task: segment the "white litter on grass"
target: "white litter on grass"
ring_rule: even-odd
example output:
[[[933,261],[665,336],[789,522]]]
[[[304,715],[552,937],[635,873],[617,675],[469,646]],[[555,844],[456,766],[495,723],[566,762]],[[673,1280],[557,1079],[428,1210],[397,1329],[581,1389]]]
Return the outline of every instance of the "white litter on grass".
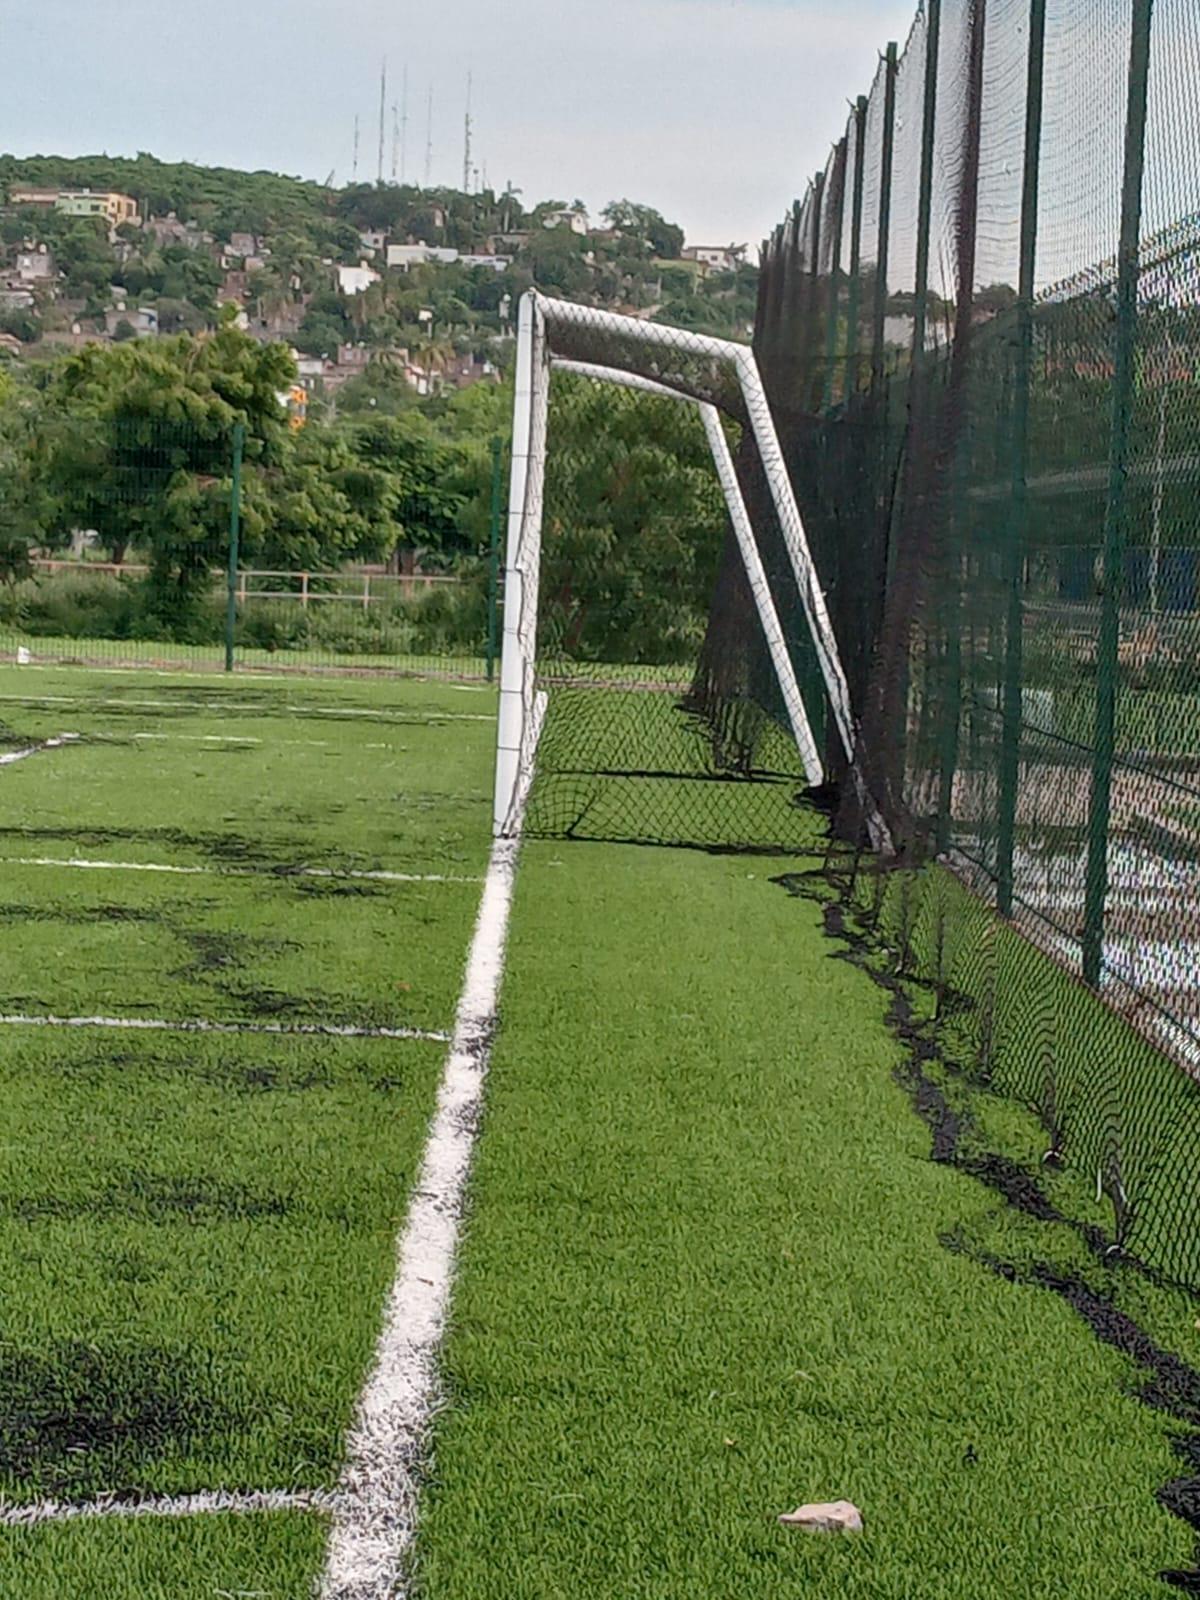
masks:
[[[78,858],[52,858],[0,857],[0,865],[11,865],[103,871],[118,871],[189,876],[204,875],[286,880],[293,878],[405,883],[475,884],[482,881],[481,877],[465,875],[408,873],[386,870],[346,870],[330,868],[264,868],[113,861]]]
[[[329,1491],[277,1490],[229,1492],[219,1490],[176,1496],[160,1496],[134,1500],[108,1496],[77,1503],[47,1499],[22,1505],[0,1500],[0,1526],[27,1528],[44,1524],[96,1519],[175,1518],[211,1514],[249,1514],[286,1511],[329,1512],[337,1508],[338,1497]]]
[[[446,1043],[451,1036],[443,1031],[397,1027],[311,1023],[275,1023],[240,1021],[220,1022],[203,1019],[185,1019],[123,1018],[103,1016],[62,1017],[51,1015],[0,1014],[0,1026],[79,1029],[92,1028],[194,1034],[240,1035],[247,1034],[286,1036],[405,1040]]]
[[[65,733],[25,748],[0,754],[0,766],[6,766],[19,762],[39,753],[60,748],[78,741],[80,736],[73,733]]]
[[[843,1499],[833,1502],[805,1504],[788,1513],[779,1515],[778,1521],[785,1526],[794,1527],[807,1532],[863,1532],[862,1512],[852,1503]]]
[[[363,1391],[349,1441],[340,1508],[335,1511],[321,1594],[324,1600],[391,1600],[402,1594],[402,1564],[414,1532],[418,1476],[439,1388],[437,1361],[451,1291],[464,1195],[480,1114],[497,1011],[519,839],[514,837],[495,841],[473,937],[451,1045],[420,1172],[398,1249],[398,1262],[372,1369]]]

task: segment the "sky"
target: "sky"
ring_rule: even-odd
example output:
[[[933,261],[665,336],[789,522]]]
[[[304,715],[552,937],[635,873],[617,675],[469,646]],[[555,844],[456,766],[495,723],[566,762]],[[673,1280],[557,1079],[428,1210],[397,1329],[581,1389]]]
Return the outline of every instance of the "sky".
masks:
[[[647,202],[684,226],[691,243],[759,243],[803,190],[844,128],[848,99],[869,89],[878,54],[892,37],[904,43],[914,0],[105,0],[0,0],[0,49],[6,83],[0,101],[0,150],[19,155],[152,152],[158,156],[348,182],[352,171],[355,115],[362,119],[359,177],[374,178],[378,164],[380,63],[387,57],[389,77],[385,170],[392,170],[392,110],[408,70],[407,178],[424,177],[428,94],[433,89],[433,183],[461,186],[468,72],[473,78],[474,162],[496,190],[511,180],[527,200],[581,198],[594,213],[614,197]]]

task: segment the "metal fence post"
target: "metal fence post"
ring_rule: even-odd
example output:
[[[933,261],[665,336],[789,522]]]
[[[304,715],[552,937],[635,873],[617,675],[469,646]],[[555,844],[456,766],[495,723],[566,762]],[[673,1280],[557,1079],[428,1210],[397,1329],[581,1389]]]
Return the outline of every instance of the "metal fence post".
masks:
[[[921,159],[919,177],[918,212],[914,291],[914,325],[911,363],[914,377],[921,375],[926,362],[926,334],[928,315],[928,286],[932,215],[932,186],[935,139],[941,0],[927,0],[926,23],[926,44],[924,68]]]
[[[867,98],[860,95],[854,105],[855,139],[855,165],[852,193],[851,229],[847,318],[847,342],[843,400],[848,399],[858,386],[858,321],[860,282],[863,186],[864,180]]]
[[[843,138],[836,148],[841,154],[835,154],[833,172],[835,181],[840,171],[840,181],[836,181],[835,196],[830,224],[832,235],[832,249],[827,294],[827,318],[824,379],[820,404],[822,410],[827,411],[832,407],[837,346],[837,330],[840,295],[841,257],[847,171],[847,141]]]
[[[1139,251],[1150,48],[1152,0],[1133,0],[1118,266],[1112,414],[1102,573],[1101,613],[1097,650],[1097,699],[1083,933],[1083,972],[1086,982],[1098,988],[1103,964],[1103,941],[1108,882],[1108,847],[1114,750],[1120,607],[1127,522],[1126,483],[1134,389]]]
[[[1008,565],[1008,596],[1003,693],[997,848],[997,904],[1001,915],[1010,916],[1013,908],[1016,812],[1023,716],[1023,588],[1027,522],[1027,471],[1040,152],[1043,100],[1043,72],[1046,0],[1031,0],[1030,10],[1017,307],[1011,414],[1011,471],[1005,547]]]
[[[225,628],[225,670],[232,673],[234,666],[234,642],[237,614],[237,607],[241,506],[241,484],[245,437],[245,426],[240,422],[234,425],[232,440],[232,474],[230,508],[230,529],[227,576],[227,598]]]
[[[494,680],[497,651],[500,543],[502,500],[502,440],[495,436],[491,442],[492,479],[490,523],[486,673],[488,683]]]
[[[888,292],[889,246],[897,68],[897,44],[890,41],[885,50],[884,118],[882,136],[879,211],[879,228],[874,293],[871,374],[872,390],[878,390],[883,376],[884,333]]]

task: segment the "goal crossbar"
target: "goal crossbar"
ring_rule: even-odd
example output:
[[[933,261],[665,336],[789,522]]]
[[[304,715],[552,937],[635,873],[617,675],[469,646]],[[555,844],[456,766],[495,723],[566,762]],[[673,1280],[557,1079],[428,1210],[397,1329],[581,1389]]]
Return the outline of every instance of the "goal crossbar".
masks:
[[[769,490],[837,730],[848,763],[854,762],[854,734],[846,678],[753,351],[743,345],[557,300],[529,291],[521,300],[518,330],[512,461],[507,541],[500,707],[494,802],[494,831],[500,836],[511,830],[518,795],[530,779],[541,718],[537,713],[534,687],[548,397],[552,367],[697,406],[789,724],[809,784],[820,784],[824,773],[718,409],[681,380],[675,383],[667,356],[696,357],[735,382]],[[570,355],[571,330],[651,352],[655,375]],[[555,335],[565,332],[562,354],[555,350]]]

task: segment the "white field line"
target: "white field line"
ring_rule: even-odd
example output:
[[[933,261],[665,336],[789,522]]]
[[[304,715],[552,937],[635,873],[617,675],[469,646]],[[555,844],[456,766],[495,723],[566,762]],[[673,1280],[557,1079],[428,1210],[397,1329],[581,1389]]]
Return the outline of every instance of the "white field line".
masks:
[[[47,704],[72,706],[84,709],[91,707],[185,710],[200,708],[218,711],[247,711],[268,719],[280,709],[303,717],[324,718],[368,718],[383,722],[406,726],[431,725],[451,721],[495,722],[494,714],[484,713],[427,711],[407,717],[400,713],[392,717],[384,711],[363,707],[323,707],[284,702],[272,708],[259,702],[173,700],[124,697],[104,699],[66,695],[34,695],[0,694],[0,701],[30,705]]]
[[[7,766],[26,759],[38,753],[59,748],[78,741],[79,735],[71,733],[65,733],[26,748],[0,754],[0,766]]]
[[[406,1040],[445,1043],[451,1038],[446,1032],[401,1027],[367,1026],[315,1023],[290,1023],[220,1022],[203,1019],[185,1019],[121,1018],[96,1015],[67,1017],[48,1015],[1,1014],[0,1026],[16,1027],[82,1029],[91,1028],[192,1034],[302,1036],[367,1039]]]
[[[398,1249],[397,1266],[370,1375],[361,1394],[341,1484],[342,1504],[335,1510],[321,1591],[323,1600],[390,1600],[403,1594],[402,1566],[415,1529],[417,1482],[439,1393],[437,1358],[447,1315],[467,1180],[484,1096],[484,1088],[497,1012],[519,840],[519,834],[494,843],[470,951],[451,1044],[418,1179]]]
[[[332,1512],[338,1504],[338,1496],[328,1491],[267,1490],[243,1492],[212,1491],[178,1496],[160,1496],[132,1499],[107,1496],[80,1503],[51,1500],[36,1501],[22,1506],[0,1500],[0,1526],[24,1528],[45,1524],[94,1519],[125,1519],[185,1517],[206,1514],[248,1514],[283,1511]]]
[[[345,870],[329,868],[261,869],[234,866],[222,867],[160,863],[128,862],[78,858],[50,858],[0,857],[0,867],[9,865],[192,876],[209,875],[224,877],[243,877],[286,881],[293,878],[405,883],[475,884],[483,881],[478,876],[408,873],[386,870]]]

